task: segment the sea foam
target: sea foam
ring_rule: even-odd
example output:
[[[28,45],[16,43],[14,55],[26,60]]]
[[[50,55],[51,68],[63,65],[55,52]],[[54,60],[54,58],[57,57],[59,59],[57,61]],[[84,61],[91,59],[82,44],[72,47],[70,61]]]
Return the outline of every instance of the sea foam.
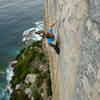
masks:
[[[23,32],[23,37],[22,35],[23,39],[23,42],[30,40],[36,41],[40,41],[42,38],[42,34],[38,35],[40,34],[35,34],[35,32],[42,30],[44,30],[44,24],[41,20],[41,22],[37,22],[33,23],[35,24],[35,27],[28,29]]]
[[[9,62],[9,66],[6,71],[6,73],[7,77],[6,77],[8,84],[6,87],[5,91],[7,92],[7,88],[9,91],[9,97],[10,95],[11,94],[13,90],[11,89],[11,85],[10,81],[11,81],[14,74],[13,69],[11,66],[11,64],[16,63],[18,62],[16,61],[11,61],[13,62]]]
[[[13,69],[11,66],[11,64],[16,63],[18,62],[16,61],[11,61],[13,62],[9,62],[9,67],[5,70],[7,71],[0,71],[0,74],[2,78],[5,78],[6,76],[7,83],[6,87],[5,84],[0,84],[0,100],[4,99],[2,100],[4,100],[5,97],[7,99],[5,100],[9,100],[10,96],[10,94],[11,94],[13,90],[11,88],[11,83],[10,82],[12,79],[13,74],[14,76]],[[10,93],[7,92],[8,90],[9,92]]]

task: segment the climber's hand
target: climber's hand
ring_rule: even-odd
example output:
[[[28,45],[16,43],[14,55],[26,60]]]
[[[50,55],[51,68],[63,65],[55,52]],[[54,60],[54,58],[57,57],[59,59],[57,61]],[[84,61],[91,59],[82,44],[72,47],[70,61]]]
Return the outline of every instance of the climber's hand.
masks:
[[[57,38],[56,34],[55,36],[55,40]]]
[[[57,19],[55,22],[56,25],[57,21]]]
[[[57,23],[57,19],[54,24],[53,22],[53,24],[48,27],[51,28]]]

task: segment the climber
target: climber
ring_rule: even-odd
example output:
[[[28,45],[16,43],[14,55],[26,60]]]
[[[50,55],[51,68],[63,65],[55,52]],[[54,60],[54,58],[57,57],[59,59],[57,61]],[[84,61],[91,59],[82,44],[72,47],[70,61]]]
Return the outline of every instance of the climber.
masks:
[[[52,27],[57,23],[57,19],[56,22],[51,25],[50,26],[48,32],[46,34],[46,38],[48,42],[49,45],[53,47],[58,54],[59,54],[59,50],[58,45],[57,36],[53,34],[55,33],[52,32]]]

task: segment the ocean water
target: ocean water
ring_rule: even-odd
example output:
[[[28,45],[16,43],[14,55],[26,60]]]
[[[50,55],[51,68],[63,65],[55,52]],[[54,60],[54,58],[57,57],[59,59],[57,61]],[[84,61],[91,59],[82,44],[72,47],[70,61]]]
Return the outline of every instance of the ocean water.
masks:
[[[43,4],[43,0],[0,0],[0,100],[9,100],[9,94],[5,93],[5,89],[6,89],[9,83],[7,82],[10,80],[11,76],[13,73],[11,68],[10,67],[10,63],[15,60],[15,56],[19,53],[21,49],[24,45],[23,39],[25,40],[24,36],[23,38],[23,33],[24,33],[28,31],[33,28],[37,30],[41,28],[42,28],[40,21],[43,21]]]

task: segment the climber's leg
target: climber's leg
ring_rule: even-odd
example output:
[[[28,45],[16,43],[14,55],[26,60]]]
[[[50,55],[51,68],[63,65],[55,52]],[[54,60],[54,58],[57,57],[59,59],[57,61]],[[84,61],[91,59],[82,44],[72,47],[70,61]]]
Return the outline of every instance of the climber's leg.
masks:
[[[59,43],[57,40],[56,48],[54,48],[57,54],[60,54]]]

